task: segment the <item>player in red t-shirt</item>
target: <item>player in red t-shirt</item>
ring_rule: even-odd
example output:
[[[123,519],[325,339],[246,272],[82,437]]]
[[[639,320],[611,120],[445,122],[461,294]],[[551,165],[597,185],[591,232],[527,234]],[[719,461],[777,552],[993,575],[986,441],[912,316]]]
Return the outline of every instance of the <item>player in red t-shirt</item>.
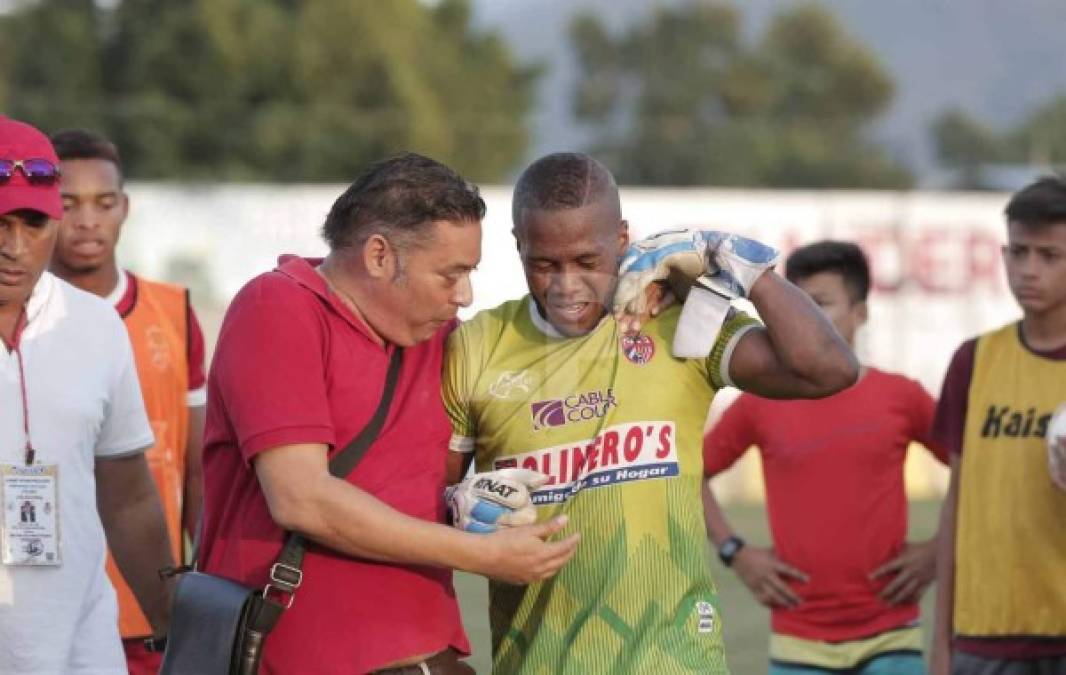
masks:
[[[771,608],[770,673],[891,673],[901,675],[924,673],[917,601],[935,576],[934,542],[907,543],[903,466],[908,446],[913,440],[932,448],[928,435],[936,403],[920,384],[905,377],[865,366],[860,380],[850,389],[820,400],[777,401],[742,394],[704,439],[705,474],[712,477],[731,466],[750,446],[758,446],[762,460],[773,549],[745,545],[729,525],[708,487],[704,492],[708,531],[724,563],[732,567],[761,603]],[[851,243],[823,241],[796,250],[786,261],[786,275],[823,309],[850,345],[867,318],[866,299],[870,283],[868,264],[861,250]]]

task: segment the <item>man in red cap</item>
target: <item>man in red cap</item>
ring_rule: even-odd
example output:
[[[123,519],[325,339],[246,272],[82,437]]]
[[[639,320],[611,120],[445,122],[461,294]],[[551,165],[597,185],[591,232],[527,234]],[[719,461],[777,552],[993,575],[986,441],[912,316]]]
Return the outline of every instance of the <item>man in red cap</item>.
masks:
[[[157,570],[172,564],[160,504],[142,452],[154,442],[140,392],[129,341],[123,324],[109,304],[60,280],[46,271],[57,237],[57,220],[63,216],[57,155],[45,135],[28,125],[0,116],[0,342],[0,505],[0,662],[5,673],[127,673],[118,634],[115,595],[104,570],[105,539],[150,620],[155,635],[164,636],[169,618],[170,587],[157,577]]]

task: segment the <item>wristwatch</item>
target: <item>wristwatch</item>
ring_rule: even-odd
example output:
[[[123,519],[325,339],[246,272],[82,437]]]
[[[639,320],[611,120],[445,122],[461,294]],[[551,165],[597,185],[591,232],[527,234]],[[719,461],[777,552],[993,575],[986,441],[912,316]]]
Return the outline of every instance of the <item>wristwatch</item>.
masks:
[[[728,567],[732,565],[734,558],[745,545],[745,541],[736,535],[732,535],[722,542],[718,549],[718,556],[724,565]]]

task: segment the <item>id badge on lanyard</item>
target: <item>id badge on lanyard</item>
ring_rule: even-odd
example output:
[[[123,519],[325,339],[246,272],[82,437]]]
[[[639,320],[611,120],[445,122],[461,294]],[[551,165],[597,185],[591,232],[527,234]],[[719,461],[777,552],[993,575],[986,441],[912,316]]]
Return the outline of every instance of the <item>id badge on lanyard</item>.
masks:
[[[59,530],[58,479],[58,466],[54,464],[17,465],[13,464],[0,464],[0,499],[3,506],[3,518],[0,524],[0,542],[3,565],[49,566],[61,565],[61,552]]]
[[[17,358],[22,407],[25,448],[24,464],[0,463],[0,505],[4,511],[0,523],[0,562],[6,565],[41,566],[57,566],[61,564],[58,493],[58,465],[37,463],[35,450],[30,439],[29,405],[24,367],[19,343],[22,329],[26,326],[24,307],[17,321],[12,348]]]

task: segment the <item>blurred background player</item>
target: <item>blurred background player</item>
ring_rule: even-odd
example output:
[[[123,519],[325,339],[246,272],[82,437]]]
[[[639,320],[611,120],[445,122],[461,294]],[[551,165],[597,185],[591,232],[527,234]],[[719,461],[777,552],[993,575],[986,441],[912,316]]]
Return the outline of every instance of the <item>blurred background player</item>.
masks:
[[[542,518],[565,513],[584,537],[580,549],[554,580],[521,586],[490,584],[490,615],[495,673],[726,673],[716,587],[710,574],[698,494],[703,477],[702,428],[714,391],[728,384],[776,396],[824,396],[850,385],[859,373],[853,355],[808,297],[770,270],[777,254],[757,242],[721,234],[717,249],[706,244],[702,233],[665,233],[631,248],[627,267],[647,284],[699,258],[697,275],[723,269],[748,282],[742,289],[766,320],[765,329],[741,313],[728,318],[707,358],[682,360],[669,353],[682,309],[673,306],[647,322],[640,332],[625,332],[608,312],[620,283],[618,269],[630,241],[613,175],[595,159],[579,153],[557,153],[538,159],[523,172],[515,188],[512,207],[515,235],[530,294],[474,316],[450,337],[445,359],[444,398],[453,425],[451,482],[457,481],[472,458],[482,473],[514,466],[539,470],[549,476],[548,483],[533,493]],[[726,257],[740,248],[756,255],[751,258]],[[626,284],[637,297],[644,293],[641,285]]]
[[[156,443],[145,454],[163,505],[172,553],[178,562],[184,559],[183,534],[193,541],[202,503],[201,451],[206,398],[203,335],[184,288],[142,278],[117,266],[115,251],[123,224],[129,212],[129,199],[124,190],[121,160],[116,147],[105,138],[85,130],[64,130],[51,136],[63,171],[60,186],[64,210],[50,271],[75,286],[106,299],[121,315],[132,344],[139,382]],[[107,569],[118,594],[120,630],[132,675],[158,672],[161,658],[160,644],[147,648],[143,638],[151,636],[150,626],[130,589],[110,558]]]
[[[963,343],[956,352],[946,374],[932,434],[951,452],[951,478],[941,517],[937,604],[932,667],[934,675],[1060,675],[1066,672],[1066,493],[1052,482],[1044,440],[1053,411],[1066,400],[1066,181],[1059,177],[1041,179],[1017,192],[1006,206],[1007,242],[1002,253],[1010,289],[1022,311],[1022,319]]]
[[[903,469],[909,443],[915,441],[932,448],[929,437],[935,402],[918,382],[865,365],[857,385],[820,400],[776,401],[743,393],[704,438],[705,471],[709,478],[727,469],[753,445],[761,455],[773,549],[750,546],[731,528],[708,485],[703,486],[708,532],[723,562],[734,569],[759,602],[771,608],[770,674],[849,672],[858,675],[886,674],[907,675],[924,673],[918,601],[935,574],[935,542],[907,543],[907,511]],[[809,295],[852,348],[859,328],[866,322],[870,272],[864,253],[854,243],[822,241],[796,249],[786,261],[786,277]]]

